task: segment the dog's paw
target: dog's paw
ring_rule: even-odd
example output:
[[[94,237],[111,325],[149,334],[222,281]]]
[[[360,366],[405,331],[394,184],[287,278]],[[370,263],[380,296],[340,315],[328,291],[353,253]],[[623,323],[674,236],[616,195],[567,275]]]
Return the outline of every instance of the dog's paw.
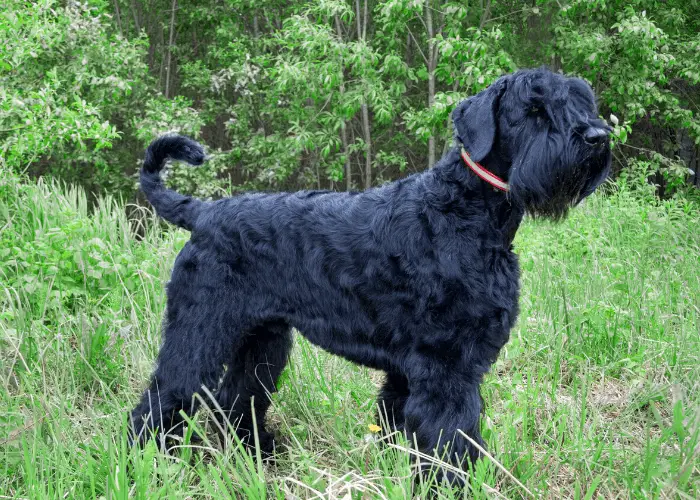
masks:
[[[261,456],[264,459],[268,459],[272,458],[277,446],[274,434],[264,430],[258,430],[258,444]],[[255,457],[257,451],[255,438],[252,432],[245,429],[239,429],[237,431],[237,436],[243,446]]]
[[[259,433],[259,442],[261,454],[263,458],[272,458],[274,454],[275,450],[277,446],[274,435],[275,434],[265,431]]]

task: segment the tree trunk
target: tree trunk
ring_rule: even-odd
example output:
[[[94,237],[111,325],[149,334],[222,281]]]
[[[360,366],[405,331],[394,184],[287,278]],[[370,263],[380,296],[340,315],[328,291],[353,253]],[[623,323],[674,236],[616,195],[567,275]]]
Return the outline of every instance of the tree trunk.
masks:
[[[346,123],[345,119],[342,119],[340,132],[344,157],[345,155],[344,170],[344,174],[346,182],[346,191],[352,191],[352,177],[350,157],[348,144]],[[344,99],[345,90],[344,79],[344,66],[341,58],[341,68],[340,83],[339,87],[340,91],[340,102]],[[342,29],[339,17],[336,14],[335,19],[335,24],[337,36],[340,42],[343,42],[343,38]]]
[[[165,50],[164,31],[164,27],[162,23],[149,23],[149,26],[157,26],[159,30],[159,37],[157,43],[151,43],[150,47],[153,47],[153,53],[152,58],[153,64],[155,67],[156,51],[160,56],[160,63],[158,85],[159,88],[163,88],[165,79],[164,75],[165,71],[165,66],[167,58],[163,52]]]
[[[368,0],[364,0],[364,11],[363,28],[362,39],[365,40],[367,39],[367,35],[368,15]]]
[[[320,167],[320,162],[319,158],[314,157],[317,155],[312,155],[312,158],[315,164],[316,175],[317,183],[317,190],[321,190],[321,177],[320,170],[319,165]]]
[[[432,6],[431,1],[427,0],[425,4],[425,21],[429,37],[428,48],[428,108],[434,106],[435,90],[435,71],[437,60],[437,45],[434,40],[434,31],[432,11]],[[434,133],[430,135],[428,143],[428,168],[433,168],[435,161],[436,146]]]
[[[343,152],[345,158],[344,165],[344,174],[346,182],[346,191],[352,191],[352,173],[350,157],[348,141],[347,136],[347,130],[345,120],[342,121],[341,128],[341,137]]]
[[[485,9],[483,7],[483,0],[482,3],[482,16],[480,21],[479,30],[479,31],[483,30],[484,27],[490,16],[490,12],[491,0],[488,0]]]
[[[362,122],[363,133],[365,142],[365,188],[371,188],[372,176],[371,166],[372,162],[371,150],[372,152],[371,132],[370,128],[368,108],[364,94],[363,95],[361,106]],[[366,0],[364,9],[365,11],[364,27],[361,28],[360,15],[360,0],[356,0],[356,8],[358,39],[365,43],[363,33],[366,34],[367,26],[367,13],[368,9]]]
[[[409,32],[406,36],[405,51],[404,60],[407,66],[411,67],[412,63],[411,50],[411,36]]]
[[[364,101],[362,104],[362,112],[363,128],[365,139],[366,147],[365,170],[365,187],[366,189],[371,187],[372,182],[371,159],[372,161],[371,153],[372,149],[371,136],[369,121],[368,109],[367,105]]]
[[[139,35],[141,30],[138,11],[136,4],[135,5],[135,0],[131,0],[130,4],[134,20],[135,27],[137,35]]]
[[[174,40],[174,36],[175,28],[174,30],[176,7],[177,9],[177,0],[172,0],[172,7],[170,24],[169,39],[167,60],[166,69],[165,94],[166,99],[170,97],[170,88],[172,68],[172,51]]]
[[[123,36],[123,33],[121,19],[119,4],[119,0],[114,0],[115,14],[116,19],[119,32],[120,36]]]
[[[453,144],[454,140],[453,131],[453,126],[451,116],[451,114],[447,116],[446,124],[448,132],[448,137],[444,144],[443,149],[442,156],[444,156],[448,151]],[[459,88],[459,79],[455,78],[452,89],[453,92],[457,92]]]

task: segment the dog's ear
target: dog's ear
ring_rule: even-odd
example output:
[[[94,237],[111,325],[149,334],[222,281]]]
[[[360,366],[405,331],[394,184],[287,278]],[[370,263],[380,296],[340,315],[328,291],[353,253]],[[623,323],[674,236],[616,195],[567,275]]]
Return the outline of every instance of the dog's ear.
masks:
[[[455,131],[456,139],[463,144],[472,159],[477,162],[482,161],[490,151],[494,143],[497,126],[497,112],[500,98],[507,85],[507,75],[500,78],[486,89],[474,96],[461,102],[452,114]]]

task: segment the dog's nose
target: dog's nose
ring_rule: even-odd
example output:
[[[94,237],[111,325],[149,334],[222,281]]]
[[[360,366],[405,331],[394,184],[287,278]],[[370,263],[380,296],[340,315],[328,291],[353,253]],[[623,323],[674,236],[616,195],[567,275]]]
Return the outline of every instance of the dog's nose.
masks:
[[[599,144],[603,142],[607,139],[608,135],[608,131],[606,129],[597,127],[590,127],[585,131],[583,136],[586,143],[595,145]]]

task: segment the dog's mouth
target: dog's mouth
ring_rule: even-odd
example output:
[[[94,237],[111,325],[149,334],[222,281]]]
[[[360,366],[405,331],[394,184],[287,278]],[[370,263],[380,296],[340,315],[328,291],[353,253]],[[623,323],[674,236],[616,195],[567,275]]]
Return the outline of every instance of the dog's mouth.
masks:
[[[593,145],[593,153],[584,166],[584,170],[588,172],[586,179],[578,196],[573,206],[580,204],[584,199],[590,195],[603,183],[604,183],[610,174],[612,161],[612,155],[609,140],[607,137],[605,143],[599,145],[597,144]]]
[[[530,147],[524,151],[525,156],[516,160],[516,164],[524,166],[511,172],[510,182],[512,199],[524,208],[530,216],[558,220],[564,219],[569,209],[576,206],[595,191],[609,176],[612,158],[608,135],[603,140],[592,143],[584,141],[580,136],[572,136],[569,143],[559,148]]]

